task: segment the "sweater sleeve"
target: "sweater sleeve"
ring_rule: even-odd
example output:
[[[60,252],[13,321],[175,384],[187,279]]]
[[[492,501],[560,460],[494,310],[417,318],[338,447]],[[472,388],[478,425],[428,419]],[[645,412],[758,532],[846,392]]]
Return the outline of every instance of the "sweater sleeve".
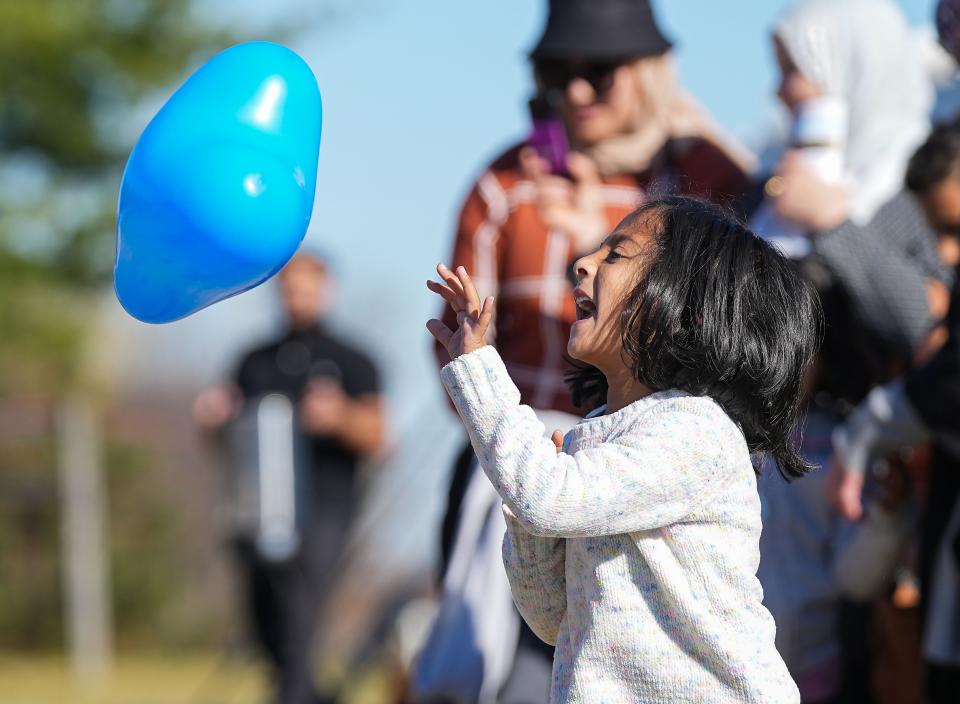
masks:
[[[508,508],[504,505],[504,512],[507,528],[503,544],[503,560],[516,606],[527,624],[540,639],[551,645],[556,645],[559,629],[566,612],[565,543],[563,539],[537,537],[527,532]]]
[[[642,423],[625,419],[620,433],[600,446],[571,453],[558,453],[532,409],[519,404],[520,396],[496,351],[488,346],[458,358],[442,369],[442,379],[466,427],[481,465],[500,495],[526,530],[536,535],[554,537],[583,537],[621,534],[663,527],[683,520],[717,495],[735,468],[736,461],[722,453],[729,445],[732,424],[718,422],[722,411],[697,399],[674,398],[643,414]]]

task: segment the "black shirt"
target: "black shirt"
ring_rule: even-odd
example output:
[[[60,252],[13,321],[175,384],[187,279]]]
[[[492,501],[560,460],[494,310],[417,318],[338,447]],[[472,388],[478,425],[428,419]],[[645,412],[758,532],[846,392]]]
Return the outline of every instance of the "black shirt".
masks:
[[[906,377],[906,394],[932,435],[934,444],[926,502],[923,513],[920,552],[920,568],[922,618],[925,624],[931,613],[927,611],[929,589],[943,539],[960,493],[960,394],[960,270],[954,283],[947,320],[948,339],[929,362],[910,371]],[[960,561],[960,539],[955,537],[952,545],[956,560]]]
[[[290,331],[278,340],[252,351],[244,357],[235,376],[236,382],[246,399],[255,399],[270,393],[280,393],[291,399],[296,408],[312,379],[330,378],[338,382],[348,397],[355,398],[380,392],[378,377],[374,364],[363,354],[332,337],[320,324],[307,329]],[[338,489],[352,491],[359,458],[358,454],[335,438],[311,437],[310,443],[317,488],[327,494]]]
[[[911,402],[933,435],[936,443],[956,461],[960,461],[960,271],[953,286],[947,319],[948,337],[946,342],[929,362],[908,372],[906,382],[906,391]]]

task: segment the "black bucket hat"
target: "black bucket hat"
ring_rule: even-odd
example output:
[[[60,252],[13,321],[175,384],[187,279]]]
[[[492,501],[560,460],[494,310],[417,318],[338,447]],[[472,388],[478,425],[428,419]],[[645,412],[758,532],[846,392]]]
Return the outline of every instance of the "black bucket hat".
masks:
[[[662,54],[671,48],[672,44],[662,33],[656,23],[649,0],[550,0],[547,26],[530,56],[533,61],[563,59],[616,60]]]

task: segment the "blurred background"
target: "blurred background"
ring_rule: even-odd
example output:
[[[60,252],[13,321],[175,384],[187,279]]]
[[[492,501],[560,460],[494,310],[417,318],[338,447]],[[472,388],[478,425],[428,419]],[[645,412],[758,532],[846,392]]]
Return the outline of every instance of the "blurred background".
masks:
[[[341,702],[394,702],[397,673],[429,621],[435,569],[449,469],[462,437],[442,395],[424,321],[437,311],[422,282],[450,251],[458,209],[485,162],[530,131],[527,101],[533,90],[527,54],[546,20],[544,0],[490,0],[482,3],[421,0],[7,0],[0,1],[0,704],[30,702],[240,703],[266,701],[267,675],[252,653],[221,520],[222,469],[193,426],[190,405],[199,390],[232,372],[241,350],[279,330],[276,286],[271,283],[169,325],[147,326],[125,315],[111,289],[116,199],[123,164],[139,133],[177,86],[214,53],[237,42],[260,39],[283,42],[309,61],[325,102],[315,209],[307,240],[326,254],[337,281],[331,328],[367,351],[379,368],[387,401],[388,449],[362,471],[363,499],[326,613],[319,677],[342,688]],[[656,6],[665,31],[674,38],[682,82],[731,133],[761,156],[782,146],[787,119],[774,94],[776,66],[768,34],[787,0],[669,0]],[[918,33],[930,32],[935,0],[901,0],[900,5]],[[952,114],[956,87],[943,84],[937,110]]]

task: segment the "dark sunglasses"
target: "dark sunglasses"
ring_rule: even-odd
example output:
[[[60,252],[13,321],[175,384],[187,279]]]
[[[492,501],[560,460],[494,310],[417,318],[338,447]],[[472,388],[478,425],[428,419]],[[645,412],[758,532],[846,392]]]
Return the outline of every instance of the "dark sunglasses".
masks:
[[[586,61],[542,60],[535,63],[535,71],[541,88],[548,92],[555,91],[564,92],[572,80],[581,79],[588,83],[598,96],[606,94],[612,88],[615,70],[625,62],[621,60],[611,61]]]

